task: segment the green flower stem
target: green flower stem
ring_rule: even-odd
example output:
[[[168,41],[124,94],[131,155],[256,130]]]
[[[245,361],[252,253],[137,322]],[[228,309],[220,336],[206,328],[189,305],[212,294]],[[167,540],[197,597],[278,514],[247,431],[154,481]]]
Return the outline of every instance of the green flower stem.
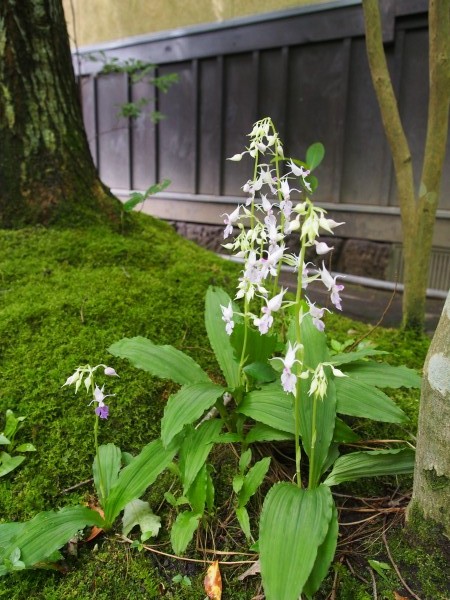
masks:
[[[243,372],[243,369],[246,358],[246,352],[248,339],[249,319],[248,315],[249,309],[249,302],[247,296],[245,296],[244,307],[244,337],[243,341],[240,361],[239,365],[239,369],[240,379],[242,383],[247,385],[247,381]]]
[[[299,261],[296,296],[295,309],[295,324],[296,342],[299,346],[297,353],[302,353],[298,360],[300,361],[297,365],[297,377],[296,391],[294,405],[295,439],[296,477],[298,487],[302,487],[300,468],[301,464],[300,426],[300,413],[301,391],[301,381],[300,377],[303,361],[303,347],[301,344],[301,328],[302,308],[301,303],[302,299],[303,267],[306,249],[305,243],[301,241],[301,247]]]
[[[310,454],[309,469],[308,489],[311,489],[315,487],[313,479],[313,472],[315,464],[315,445],[317,433],[316,426],[317,409],[318,395],[319,394],[315,393],[313,399],[312,424],[312,433]]]
[[[99,417],[95,412],[94,433],[94,441],[95,449],[97,460],[97,465],[99,474],[100,492],[102,503],[105,501],[105,493],[104,480],[99,452],[98,437],[99,421]],[[92,390],[93,395],[94,393],[94,384],[93,379],[91,384]]]

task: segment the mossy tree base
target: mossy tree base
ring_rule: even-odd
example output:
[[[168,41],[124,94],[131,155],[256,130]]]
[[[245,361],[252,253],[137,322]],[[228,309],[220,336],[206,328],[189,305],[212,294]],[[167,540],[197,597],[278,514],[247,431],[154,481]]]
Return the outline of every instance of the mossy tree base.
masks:
[[[414,484],[412,505],[417,506],[422,512],[425,518],[430,519],[441,525],[450,538],[450,293],[449,293],[425,362],[420,406]]]
[[[85,223],[102,218],[119,219],[120,204],[100,182],[92,160],[84,129],[61,0],[24,0],[20,2],[5,0],[0,7],[0,228],[12,228],[32,224]]]

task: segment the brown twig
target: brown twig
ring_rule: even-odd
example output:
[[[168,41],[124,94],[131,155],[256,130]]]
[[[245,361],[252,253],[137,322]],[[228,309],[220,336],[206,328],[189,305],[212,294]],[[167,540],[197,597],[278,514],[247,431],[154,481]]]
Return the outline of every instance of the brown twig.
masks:
[[[62,495],[74,490],[75,490],[85,485],[87,485],[93,482],[93,478],[89,478],[91,479],[85,480],[67,488],[66,488],[59,493],[59,495]]]
[[[208,561],[204,559],[193,559],[172,554],[157,550],[153,547],[145,545],[141,546],[146,550],[159,555],[178,560],[188,562],[205,564]],[[249,560],[244,561],[219,561],[219,564],[223,566],[239,565],[248,564],[252,564],[256,561]],[[125,542],[129,543],[133,543],[133,541],[125,536],[118,534],[115,535]]]
[[[377,590],[376,579],[372,568],[369,567],[369,571],[371,576],[372,582],[373,596],[374,600],[377,600]]]
[[[382,323],[387,312],[392,304],[392,303],[397,292],[398,280],[398,276],[395,283],[393,292],[386,307],[383,312],[380,318],[377,322],[368,332],[363,335],[353,344],[345,351],[350,352],[354,350],[363,340],[371,335]]]

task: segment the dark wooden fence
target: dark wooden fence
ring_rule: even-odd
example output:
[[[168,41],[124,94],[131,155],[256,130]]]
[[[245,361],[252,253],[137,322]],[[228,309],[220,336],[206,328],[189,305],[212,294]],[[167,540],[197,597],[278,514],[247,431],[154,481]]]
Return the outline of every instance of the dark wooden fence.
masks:
[[[230,163],[226,158],[243,149],[253,121],[271,115],[280,132],[287,154],[302,159],[309,144],[320,140],[326,147],[326,159],[317,173],[320,183],[315,200],[346,224],[339,235],[399,244],[401,239],[392,163],[382,127],[366,59],[361,2],[346,0],[321,6],[303,8],[215,25],[196,27],[126,40],[83,50],[73,61],[80,76],[84,117],[92,152],[101,177],[119,196],[126,197],[130,190],[142,190],[166,177],[172,181],[170,188],[149,203],[149,212],[167,219],[218,224],[222,213],[229,212],[242,197],[241,185],[251,176],[250,162]],[[412,152],[415,174],[419,176],[425,138],[428,95],[428,40],[426,0],[386,0],[382,3],[384,43],[403,121]],[[158,74],[178,73],[180,81],[165,94],[144,83],[132,85],[125,74],[98,75],[99,63],[89,60],[89,53],[101,51],[120,60],[131,58],[158,64]],[[444,257],[435,270],[441,274],[430,285],[445,289],[450,283],[450,151],[444,169],[444,179],[434,241],[436,253]],[[143,115],[134,121],[117,117],[120,104],[143,96],[154,97],[156,108],[167,117],[156,125]]]

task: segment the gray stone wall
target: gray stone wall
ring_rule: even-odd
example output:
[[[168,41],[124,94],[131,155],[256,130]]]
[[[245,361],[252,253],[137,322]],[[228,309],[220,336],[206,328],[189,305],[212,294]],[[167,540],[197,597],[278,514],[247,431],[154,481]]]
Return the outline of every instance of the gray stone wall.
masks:
[[[356,239],[347,239],[336,237],[324,237],[320,240],[334,247],[332,254],[326,257],[326,265],[329,270],[331,261],[331,271],[383,280],[386,279],[392,254],[392,245],[388,243]],[[219,226],[181,222],[170,222],[175,230],[182,236],[216,253],[227,254],[227,250],[223,248],[223,227]],[[287,241],[288,250],[293,253],[298,253],[299,249],[298,237],[292,234]],[[317,256],[313,248],[306,259],[317,262]]]

